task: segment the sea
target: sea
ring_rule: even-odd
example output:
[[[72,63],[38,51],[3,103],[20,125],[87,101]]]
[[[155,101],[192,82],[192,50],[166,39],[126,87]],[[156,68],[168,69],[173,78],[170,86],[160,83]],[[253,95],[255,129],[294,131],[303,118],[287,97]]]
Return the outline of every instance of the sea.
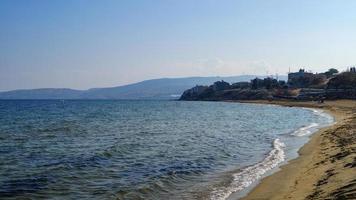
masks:
[[[309,139],[311,134],[321,128],[334,123],[334,118],[320,110],[270,105],[246,104],[227,102],[205,102],[134,100],[0,100],[0,199],[158,199],[222,199],[237,199],[244,195],[265,176],[277,171],[279,166],[298,156],[297,152]]]

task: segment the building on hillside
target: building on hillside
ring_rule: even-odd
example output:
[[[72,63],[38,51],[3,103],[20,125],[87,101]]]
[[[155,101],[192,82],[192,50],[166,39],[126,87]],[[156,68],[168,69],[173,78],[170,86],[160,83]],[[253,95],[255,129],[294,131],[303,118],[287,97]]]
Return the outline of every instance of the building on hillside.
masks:
[[[319,85],[325,82],[326,82],[327,78],[325,75],[326,74],[314,74],[309,72],[305,72],[305,69],[301,69],[297,72],[291,73],[288,74],[288,85],[292,87],[301,88],[306,88],[310,86]]]
[[[305,72],[305,69],[301,69],[297,72],[289,73],[288,76],[288,80],[292,79],[296,79],[302,77],[310,76],[314,74],[307,72]]]
[[[222,80],[222,81],[213,82],[215,83],[211,86],[214,91],[219,91],[223,90],[230,89],[230,85],[229,83]]]
[[[293,87],[302,87],[306,84],[301,80],[308,79],[314,74],[307,72],[305,72],[305,69],[301,69],[297,72],[293,72],[288,74],[288,84]]]
[[[356,73],[356,67],[351,67],[349,71],[355,73]]]

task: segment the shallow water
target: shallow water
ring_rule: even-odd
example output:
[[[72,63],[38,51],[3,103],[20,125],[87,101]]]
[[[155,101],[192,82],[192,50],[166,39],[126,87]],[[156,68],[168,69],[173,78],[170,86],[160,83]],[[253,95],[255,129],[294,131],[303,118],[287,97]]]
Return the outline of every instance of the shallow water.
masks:
[[[271,169],[277,166],[286,159],[296,156],[296,152],[308,139],[308,134],[332,122],[332,118],[320,111],[305,109],[263,105],[217,102],[140,101],[70,101],[44,100],[40,101],[21,100],[17,101],[0,101],[0,196],[5,199],[12,199],[24,197],[55,199],[186,199],[225,199],[233,192],[241,192]]]

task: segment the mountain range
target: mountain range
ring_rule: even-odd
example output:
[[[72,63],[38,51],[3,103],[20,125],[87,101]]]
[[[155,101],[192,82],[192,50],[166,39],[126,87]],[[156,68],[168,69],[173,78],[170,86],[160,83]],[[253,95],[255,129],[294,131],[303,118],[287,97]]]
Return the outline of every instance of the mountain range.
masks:
[[[210,85],[217,81],[223,80],[230,83],[245,81],[249,81],[252,79],[257,77],[262,78],[266,76],[244,75],[236,76],[221,77],[217,76],[213,77],[197,77],[175,78],[167,78],[153,79],[126,85],[114,87],[100,88],[94,88],[86,90],[77,90],[66,88],[43,88],[37,89],[15,90],[3,92],[0,92],[0,99],[178,99],[184,91],[197,85]],[[287,76],[280,76],[280,80],[286,80]]]

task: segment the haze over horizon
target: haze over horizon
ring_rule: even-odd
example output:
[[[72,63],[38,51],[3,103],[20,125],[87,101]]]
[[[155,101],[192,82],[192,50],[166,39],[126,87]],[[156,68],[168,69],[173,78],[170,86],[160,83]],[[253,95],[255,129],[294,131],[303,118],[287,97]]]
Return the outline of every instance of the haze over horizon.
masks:
[[[289,69],[297,71],[300,67],[317,72],[322,72],[331,67],[343,70],[348,66],[356,64],[356,37],[355,14],[356,1],[347,0],[343,1],[231,1],[227,0],[221,1],[119,1],[108,0],[102,1],[87,1],[83,0],[69,1],[1,0],[0,5],[0,70],[0,91],[17,89],[48,88],[64,88],[83,89],[123,85],[153,78],[200,76],[230,76],[248,74],[258,75],[275,74],[285,75]]]

